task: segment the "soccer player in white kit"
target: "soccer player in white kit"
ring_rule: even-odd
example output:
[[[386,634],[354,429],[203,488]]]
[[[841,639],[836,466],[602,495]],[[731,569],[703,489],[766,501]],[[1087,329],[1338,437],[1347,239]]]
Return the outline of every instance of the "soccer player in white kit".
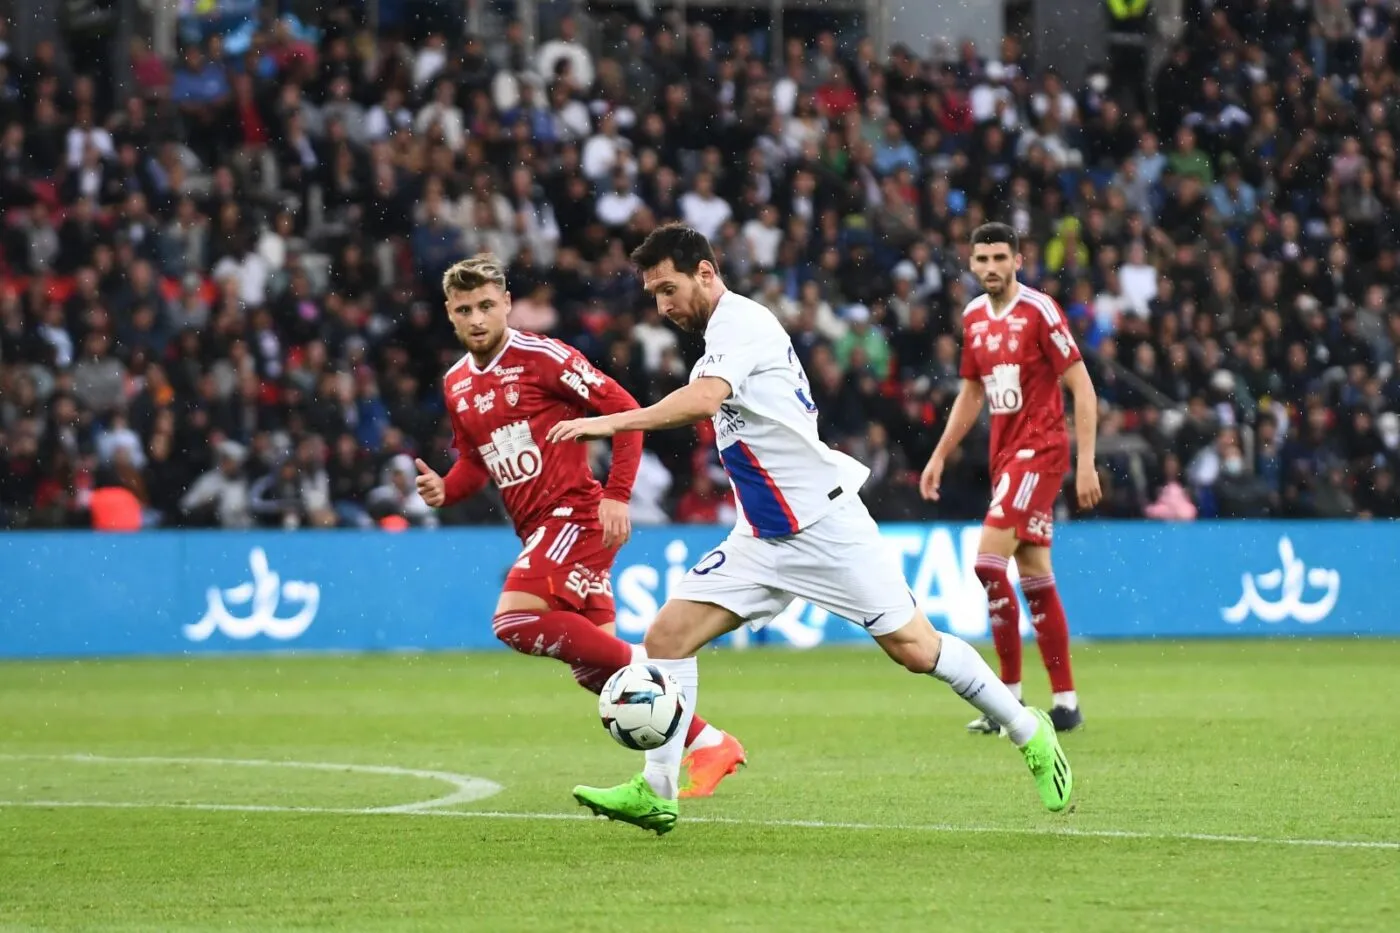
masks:
[[[807,380],[784,328],[767,308],[725,289],[709,241],[692,228],[673,223],[656,229],[631,256],[662,315],[684,329],[705,334],[704,356],[691,372],[689,384],[647,408],[557,423],[548,440],[607,438],[617,432],[662,430],[713,418],[720,455],[740,506],[736,527],[720,546],[702,557],[673,590],[645,636],[648,661],[675,676],[689,700],[676,738],[646,754],[646,769],[627,783],[609,788],[575,787],[574,797],[593,812],[663,834],[675,827],[684,729],[698,693],[697,651],[714,639],[745,624],[760,626],[798,597],[863,626],[890,657],[911,672],[935,677],[1004,729],[1025,758],[1047,810],[1063,811],[1072,796],[1072,771],[1046,714],[1023,706],[970,645],[955,636],[937,632],[918,607],[903,577],[901,558],[886,545],[857,492],[870,473],[865,466],[821,442]]]

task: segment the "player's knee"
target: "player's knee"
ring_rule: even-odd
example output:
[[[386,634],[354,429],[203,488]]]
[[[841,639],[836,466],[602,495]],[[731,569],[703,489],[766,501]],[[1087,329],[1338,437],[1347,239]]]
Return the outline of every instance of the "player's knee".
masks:
[[[535,654],[534,645],[539,642],[539,614],[534,612],[508,611],[498,613],[493,619],[493,633],[504,645],[522,654]]]
[[[1009,586],[1008,568],[1009,564],[1008,559],[997,554],[983,553],[977,556],[974,566],[974,572],[984,588],[990,592],[993,587],[1000,586]]]
[[[681,613],[671,610],[671,607],[664,606],[648,629],[644,641],[644,647],[648,658],[675,659],[687,657],[692,653],[688,628]]]
[[[645,636],[644,645],[648,658],[674,659],[686,656],[683,634],[679,627],[653,624]]]
[[[938,653],[938,643],[936,639],[932,644],[924,641],[903,643],[894,647],[894,649],[887,652],[891,659],[909,672],[917,674],[929,674],[936,664]]]
[[[941,638],[937,631],[922,613],[918,613],[907,625],[888,636],[877,637],[877,641],[890,659],[912,673],[927,674],[933,670],[941,647]]]
[[[1028,553],[1017,555],[1017,566],[1019,575],[1023,581],[1030,579],[1050,576],[1053,572],[1049,556],[1049,549],[1034,548],[1036,549],[1028,549]]]

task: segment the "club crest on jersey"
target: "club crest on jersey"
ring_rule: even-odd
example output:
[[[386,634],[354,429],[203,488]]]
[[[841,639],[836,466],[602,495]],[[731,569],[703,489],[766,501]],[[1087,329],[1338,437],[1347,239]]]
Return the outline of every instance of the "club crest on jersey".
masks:
[[[480,394],[474,397],[473,402],[479,414],[486,414],[494,407],[496,394],[494,389],[482,394]]]
[[[1002,340],[1002,334],[988,334],[986,340],[986,346],[989,351],[994,353],[998,351]]]
[[[1019,339],[1015,336],[1011,336],[1008,340],[1007,346],[1009,351],[1014,353],[1018,350],[1019,344]]]
[[[519,386],[512,384],[505,387],[503,394],[508,404],[513,407],[517,405],[520,395]]]

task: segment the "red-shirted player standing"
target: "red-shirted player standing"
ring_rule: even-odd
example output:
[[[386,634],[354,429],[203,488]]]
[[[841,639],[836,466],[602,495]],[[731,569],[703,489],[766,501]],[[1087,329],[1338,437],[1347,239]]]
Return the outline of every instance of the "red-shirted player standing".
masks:
[[[459,458],[444,477],[419,460],[418,490],[429,505],[439,507],[467,499],[494,479],[524,546],[510,570],[496,608],[492,630],[503,643],[523,654],[553,657],[570,665],[576,680],[595,695],[615,670],[646,657],[642,648],[616,638],[610,573],[618,548],[631,536],[628,503],[642,452],[642,434],[633,431],[614,437],[612,465],[605,489],[592,477],[585,445],[545,441],[555,423],[589,414],[607,414],[639,407],[630,394],[567,344],[507,327],[511,303],[500,261],[486,254],[456,263],[443,277],[447,312],[456,334],[469,352],[444,376],[444,391]],[[745,762],[745,752],[736,739],[698,719],[686,736],[688,781],[681,796],[709,796],[721,780]]]
[[[988,223],[972,234],[972,267],[986,293],[969,303],[963,313],[961,387],[943,434],[920,480],[924,498],[937,500],[945,461],[978,419],[984,400],[990,404],[992,496],[983,526],[975,570],[987,593],[992,635],[1001,666],[1001,679],[1020,697],[1022,656],[1018,605],[1006,570],[1014,555],[1054,697],[1051,718],[1058,731],[1070,731],[1082,723],[1071,668],[1068,627],[1051,568],[1054,505],[1071,460],[1061,383],[1073,394],[1078,459],[1075,488],[1081,508],[1092,508],[1102,496],[1095,466],[1097,395],[1060,307],[1047,296],[1015,280],[1022,261],[1016,233],[1006,224]],[[968,724],[973,733],[997,733],[1000,727],[984,718]]]

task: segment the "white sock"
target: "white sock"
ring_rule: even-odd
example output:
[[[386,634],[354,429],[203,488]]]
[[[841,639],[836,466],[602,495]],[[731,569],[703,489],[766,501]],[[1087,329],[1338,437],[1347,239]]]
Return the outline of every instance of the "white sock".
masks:
[[[947,633],[940,633],[941,647],[939,658],[931,675],[949,685],[957,694],[991,719],[1006,728],[1012,742],[1020,748],[1036,733],[1039,722],[1033,713],[1023,705],[1010,689],[997,678],[978,652],[962,639]]]
[[[1078,706],[1076,691],[1054,692],[1052,703],[1054,707],[1062,707],[1073,710]]]
[[[718,745],[723,741],[724,733],[711,725],[707,723],[686,750],[701,749]]]
[[[692,657],[681,659],[649,659],[650,663],[671,674],[681,686],[687,700],[686,709],[672,739],[662,746],[646,752],[646,763],[643,774],[654,792],[665,799],[676,799],[678,795],[681,763],[684,753],[685,738],[692,718],[698,693],[698,672],[697,659]]]
[[[640,644],[635,644],[631,646],[632,648],[632,655],[631,664],[641,664],[647,662],[648,659],[644,645]]]
[[[1015,698],[1018,700],[1022,699],[1022,684],[1018,682],[1016,683],[1011,683],[1005,684]]]

